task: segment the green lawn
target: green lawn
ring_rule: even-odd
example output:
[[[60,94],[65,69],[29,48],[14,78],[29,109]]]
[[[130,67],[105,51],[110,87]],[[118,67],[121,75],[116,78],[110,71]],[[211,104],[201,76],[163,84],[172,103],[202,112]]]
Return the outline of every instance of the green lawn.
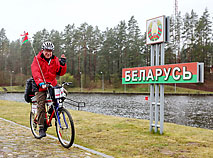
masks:
[[[70,110],[75,124],[76,134],[75,143],[115,157],[125,158],[126,157],[132,158],[133,157],[147,157],[154,158],[163,157],[161,158],[173,157],[210,158],[213,154],[213,130],[210,130],[198,128],[184,126],[168,123],[164,123],[164,134],[152,133],[149,132],[149,120],[124,118],[120,117],[110,116],[81,111],[76,111]],[[0,101],[0,117],[10,120],[29,127],[29,119],[30,105],[25,103],[21,103],[9,101]],[[54,126],[47,130],[51,134],[56,135],[55,128]]]

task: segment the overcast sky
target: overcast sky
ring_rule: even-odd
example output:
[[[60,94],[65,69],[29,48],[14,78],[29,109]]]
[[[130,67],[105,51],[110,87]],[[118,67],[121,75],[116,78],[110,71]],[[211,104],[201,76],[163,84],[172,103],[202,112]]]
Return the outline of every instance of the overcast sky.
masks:
[[[40,31],[45,28],[49,31],[53,29],[60,31],[63,31],[65,27],[69,24],[75,24],[78,28],[82,23],[86,22],[90,25],[94,26],[98,26],[100,30],[104,31],[107,27],[112,28],[119,24],[120,20],[125,20],[127,23],[131,16],[134,16],[137,21],[141,31],[145,33],[146,27],[146,20],[157,17],[162,15],[171,16],[174,12],[174,4],[175,0],[106,0],[0,0],[0,29],[3,28],[6,30],[6,35],[10,41],[18,39],[23,32],[27,31],[31,37],[38,31]],[[181,16],[185,15],[186,12],[190,13],[193,8],[200,18],[206,7],[209,12],[211,17],[213,17],[213,0],[178,0],[178,10],[181,11]]]

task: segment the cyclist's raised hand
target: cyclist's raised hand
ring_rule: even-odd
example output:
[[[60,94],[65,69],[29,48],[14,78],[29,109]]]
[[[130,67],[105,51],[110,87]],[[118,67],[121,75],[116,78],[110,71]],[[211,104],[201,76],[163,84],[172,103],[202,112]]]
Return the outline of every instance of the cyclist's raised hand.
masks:
[[[61,57],[60,61],[59,59],[60,65],[64,66],[66,62],[66,58],[64,54],[62,54]]]

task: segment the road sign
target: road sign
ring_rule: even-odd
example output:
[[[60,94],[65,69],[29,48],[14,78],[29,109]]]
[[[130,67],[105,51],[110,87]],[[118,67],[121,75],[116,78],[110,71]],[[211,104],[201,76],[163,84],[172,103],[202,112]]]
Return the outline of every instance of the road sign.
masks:
[[[157,83],[155,84],[168,83],[203,83],[204,81],[204,64],[202,63],[195,62],[193,63],[174,64],[166,65],[152,66],[144,67],[128,68],[124,68],[122,71],[122,84],[150,84]]]

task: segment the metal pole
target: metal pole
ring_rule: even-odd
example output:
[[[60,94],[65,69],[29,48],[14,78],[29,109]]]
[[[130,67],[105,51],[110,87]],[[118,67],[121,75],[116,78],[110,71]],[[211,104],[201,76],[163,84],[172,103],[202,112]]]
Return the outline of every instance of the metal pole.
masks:
[[[102,89],[104,92],[104,76],[103,72],[101,72],[102,76]]]
[[[154,84],[150,84],[150,133],[153,129],[153,124],[152,126],[153,122],[153,110],[154,96]],[[151,52],[150,56],[151,60],[151,66],[154,66],[154,47],[155,46],[151,45]]]
[[[157,127],[158,124],[159,116],[159,103],[158,105],[159,97],[159,84],[155,84],[155,131],[156,133],[158,129],[158,125]],[[156,44],[156,62],[155,60],[156,64],[154,65],[158,66],[159,64],[159,46],[160,45]]]
[[[102,72],[102,89],[104,92],[104,74]]]
[[[11,71],[11,77],[10,81],[11,91],[13,90],[12,85],[12,75],[14,72],[15,71]]]
[[[29,41],[33,50],[34,55],[37,61],[41,74],[45,83],[46,83],[45,77],[44,76],[39,62],[35,52],[34,48],[30,39],[29,40]]]
[[[160,84],[160,134],[164,133],[163,132],[164,124],[164,84]],[[165,63],[165,56],[164,47],[164,43],[162,43],[161,46],[161,65],[164,65]]]
[[[21,82],[22,80],[23,81],[22,68],[23,67],[20,68],[21,74]],[[20,83],[23,84],[22,82]]]
[[[81,93],[83,91],[83,87],[82,78],[82,73],[80,71],[80,76],[81,86],[80,84],[81,88]]]
[[[11,71],[10,78],[10,86],[11,88],[10,88],[12,92],[12,72]]]

